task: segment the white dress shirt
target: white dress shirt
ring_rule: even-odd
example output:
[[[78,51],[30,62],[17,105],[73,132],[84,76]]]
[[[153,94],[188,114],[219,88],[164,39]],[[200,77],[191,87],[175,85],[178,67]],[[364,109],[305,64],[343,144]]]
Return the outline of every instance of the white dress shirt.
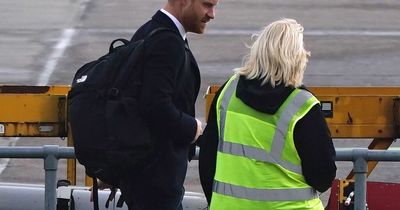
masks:
[[[167,15],[174,23],[175,25],[178,29],[184,41],[186,38],[186,32],[183,26],[179,21],[179,20],[175,19],[177,18],[175,17],[167,11],[163,9],[160,9],[160,11]]]

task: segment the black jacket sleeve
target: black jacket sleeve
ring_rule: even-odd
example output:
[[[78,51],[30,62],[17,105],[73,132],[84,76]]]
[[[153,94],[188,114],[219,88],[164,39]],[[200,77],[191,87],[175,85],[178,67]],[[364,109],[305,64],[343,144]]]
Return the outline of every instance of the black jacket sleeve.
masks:
[[[140,109],[144,120],[149,125],[150,129],[156,131],[157,135],[168,137],[177,141],[176,143],[183,145],[189,145],[193,140],[196,132],[197,126],[195,118],[179,110],[174,102],[174,97],[176,97],[177,76],[185,58],[185,50],[183,42],[179,36],[170,32],[165,32],[153,36],[147,40],[145,47],[146,53],[146,59],[142,66],[143,70],[143,83],[140,101]]]
[[[199,159],[199,173],[201,185],[207,200],[209,205],[211,201],[212,191],[212,187],[215,173],[216,163],[216,159],[219,135],[218,134],[218,130],[216,112],[216,102],[219,95],[225,84],[216,92],[210,108],[207,123],[202,135],[200,136],[197,144],[200,148]]]
[[[307,183],[318,191],[323,192],[330,188],[332,182],[336,175],[335,155],[336,155],[329,129],[325,120],[319,104],[317,104],[300,120],[297,123],[294,130],[294,142],[302,163],[302,171]]]

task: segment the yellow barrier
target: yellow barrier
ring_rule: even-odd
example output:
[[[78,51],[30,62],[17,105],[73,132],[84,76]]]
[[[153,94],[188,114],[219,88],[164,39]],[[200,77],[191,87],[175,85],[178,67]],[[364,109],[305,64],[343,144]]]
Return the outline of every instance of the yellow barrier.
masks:
[[[0,137],[11,137],[15,136],[22,137],[68,137],[68,146],[73,146],[72,137],[70,132],[68,132],[67,119],[67,94],[70,88],[69,86],[26,86],[4,85],[0,87]],[[76,159],[68,159],[67,164],[67,178],[72,184],[76,184]],[[86,182],[87,186],[92,182]]]
[[[18,136],[22,137],[26,136],[45,137],[52,137],[56,136],[63,137],[67,137],[66,116],[66,95],[69,89],[67,86],[0,86],[0,136]]]

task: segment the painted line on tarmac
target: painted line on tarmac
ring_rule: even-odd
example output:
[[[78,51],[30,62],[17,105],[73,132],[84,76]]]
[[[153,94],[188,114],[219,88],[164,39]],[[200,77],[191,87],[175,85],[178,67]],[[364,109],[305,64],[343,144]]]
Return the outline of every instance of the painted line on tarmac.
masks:
[[[50,77],[54,71],[57,64],[59,60],[63,55],[65,50],[69,45],[73,36],[75,33],[75,29],[71,28],[67,28],[69,29],[64,29],[64,30],[60,38],[58,43],[54,46],[53,51],[50,55],[45,65],[44,69],[41,73],[38,80],[37,85],[41,86],[43,85],[47,85],[49,81]],[[10,158],[3,158],[1,159],[0,160],[0,175],[4,171],[8,164],[10,160]],[[11,138],[13,139],[9,142],[8,146],[12,147],[16,145],[17,141],[21,138],[18,137],[16,138]]]
[[[40,75],[38,80],[37,85],[41,86],[43,85],[47,85],[49,81],[50,77],[54,71],[59,60],[63,55],[65,50],[70,44],[71,40],[75,33],[75,29],[73,28],[67,28],[69,29],[64,29],[64,30],[60,38],[58,43],[54,46],[53,51],[48,58],[43,71]]]
[[[377,31],[369,30],[305,30],[304,34],[308,36],[361,36],[384,37],[400,37],[400,31],[381,31],[375,30]],[[205,31],[205,35],[219,35],[232,36],[249,35],[261,32],[257,30],[251,30],[229,29],[209,29]],[[87,29],[82,28],[78,29],[80,32],[99,33],[120,34],[129,34],[133,35],[136,30],[134,29]]]
[[[38,81],[36,85],[40,86],[43,85],[48,85],[50,77],[54,71],[60,58],[63,56],[64,52],[69,45],[76,31],[76,28],[68,28],[63,30],[63,32],[57,44],[54,46],[53,51],[50,55],[45,65],[44,69],[41,73],[39,77]],[[82,19],[85,11],[86,11],[87,6],[92,0],[84,0],[80,6],[80,11],[78,14],[78,19]],[[11,158],[2,158],[0,161],[0,176],[7,166]],[[16,145],[20,137],[16,137],[11,140],[8,146],[12,147]]]
[[[0,158],[0,173],[1,175],[3,171],[4,171],[8,164],[10,160],[10,158]],[[10,142],[9,142],[8,146],[12,147],[15,146],[15,145],[20,138],[21,137],[14,137],[16,138],[11,138]]]

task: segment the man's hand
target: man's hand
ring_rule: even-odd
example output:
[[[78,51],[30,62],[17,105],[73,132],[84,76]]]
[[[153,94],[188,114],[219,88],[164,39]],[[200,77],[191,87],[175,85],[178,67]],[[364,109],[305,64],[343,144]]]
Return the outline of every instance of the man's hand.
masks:
[[[191,142],[192,144],[196,142],[199,137],[203,132],[202,126],[202,122],[200,120],[196,119],[195,119],[197,123],[197,129],[195,137],[193,141]]]

